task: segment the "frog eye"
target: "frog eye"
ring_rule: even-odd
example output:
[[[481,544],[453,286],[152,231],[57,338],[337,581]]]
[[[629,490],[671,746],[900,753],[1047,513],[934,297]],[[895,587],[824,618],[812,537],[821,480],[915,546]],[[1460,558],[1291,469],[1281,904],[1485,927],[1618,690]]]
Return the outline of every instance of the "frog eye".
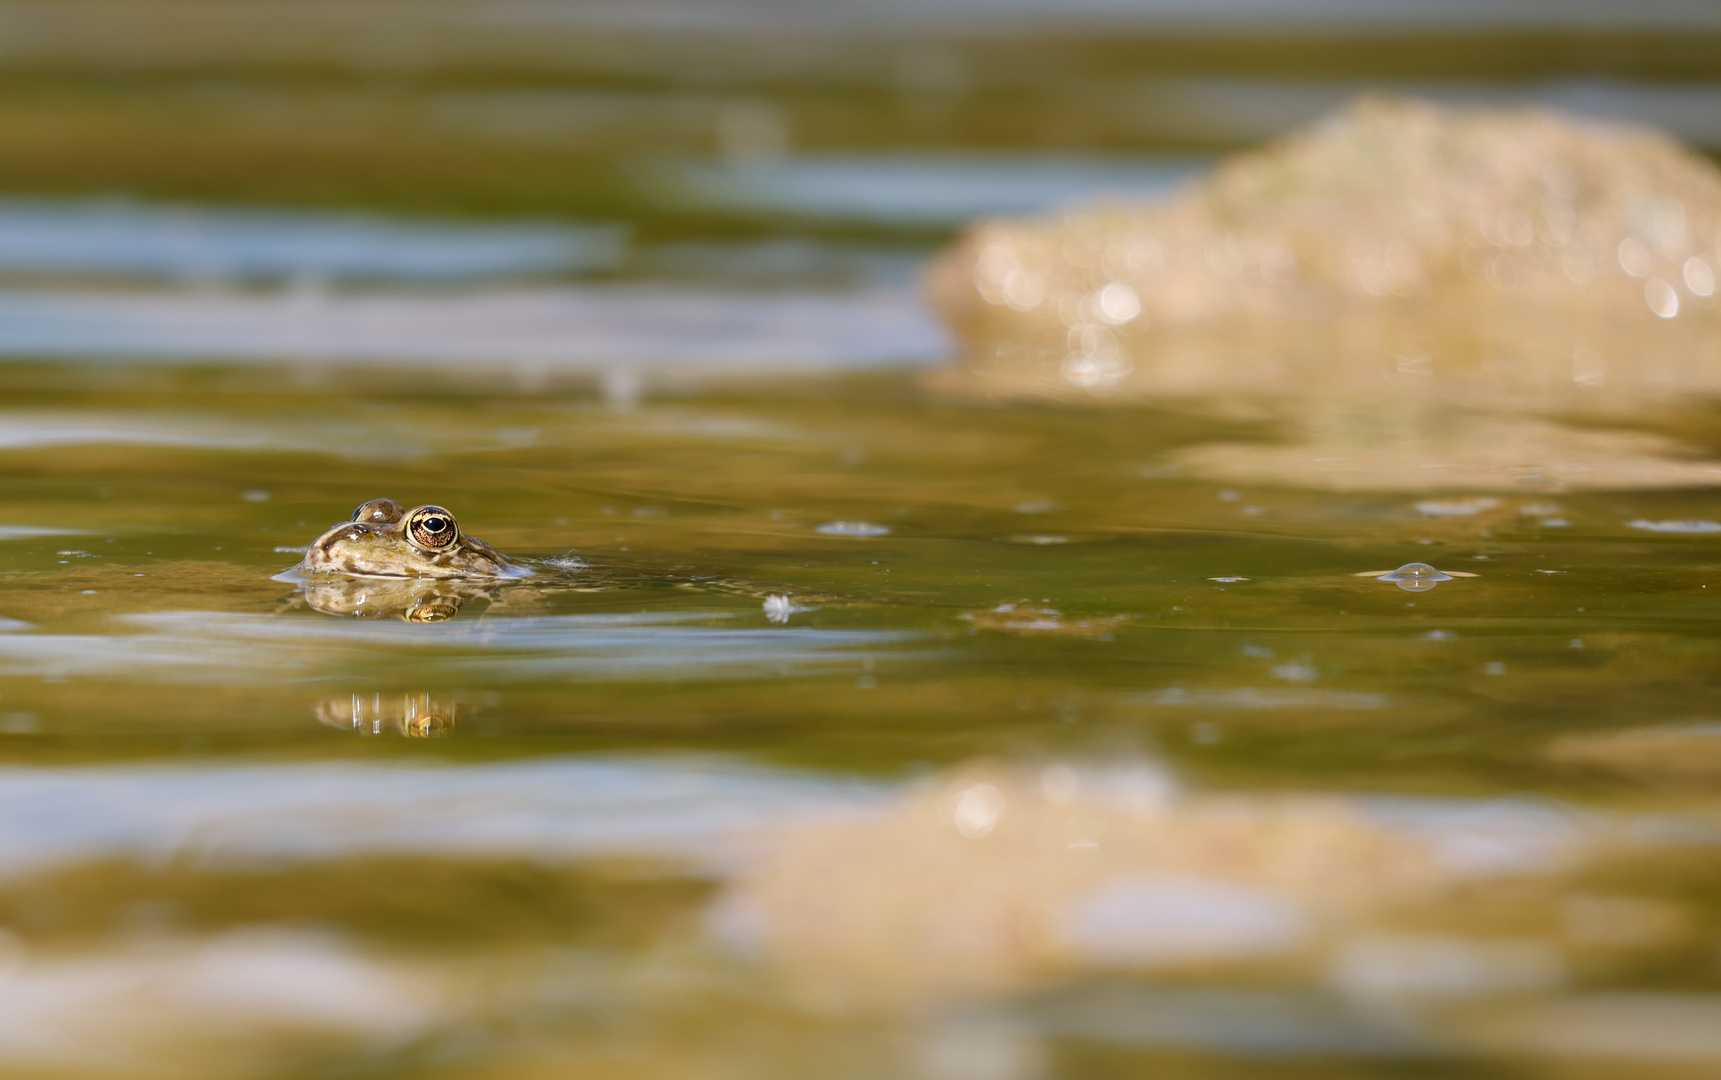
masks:
[[[355,509],[350,521],[363,523],[382,524],[393,524],[401,519],[403,512],[402,508],[394,499],[380,498],[366,502]]]
[[[426,551],[442,551],[450,549],[458,542],[460,534],[454,516],[445,509],[434,505],[426,505],[414,509],[406,515],[404,532],[407,539],[413,546]]]

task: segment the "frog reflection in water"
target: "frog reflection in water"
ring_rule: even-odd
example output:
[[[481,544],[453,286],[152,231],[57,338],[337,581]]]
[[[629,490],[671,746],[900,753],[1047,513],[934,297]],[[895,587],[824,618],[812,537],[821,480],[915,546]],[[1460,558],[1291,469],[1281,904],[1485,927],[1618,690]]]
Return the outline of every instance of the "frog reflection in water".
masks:
[[[490,593],[499,583],[531,576],[533,571],[511,560],[480,540],[464,534],[451,512],[437,505],[423,505],[407,511],[393,499],[379,498],[358,506],[350,521],[329,529],[308,548],[302,561],[281,577],[302,582],[305,602],[324,613],[365,618],[398,615],[412,622],[441,622],[453,617],[466,603]]]
[[[362,735],[380,735],[392,732],[411,738],[429,738],[450,734],[456,722],[457,706],[453,698],[429,693],[386,693],[376,692],[334,696],[318,701],[313,710],[319,721],[327,726],[343,730],[349,729]]]
[[[442,622],[452,618],[469,602],[489,595],[498,583],[494,580],[476,581],[329,577],[305,579],[301,588],[305,601],[313,609],[327,614],[360,618],[400,617],[406,621],[424,623]]]

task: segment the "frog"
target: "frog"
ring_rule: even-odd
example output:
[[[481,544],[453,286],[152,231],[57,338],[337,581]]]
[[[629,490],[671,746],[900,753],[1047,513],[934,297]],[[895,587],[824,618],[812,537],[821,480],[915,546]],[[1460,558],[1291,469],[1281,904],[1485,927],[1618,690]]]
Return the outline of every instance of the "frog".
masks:
[[[283,575],[293,579],[318,575],[341,575],[349,578],[428,579],[448,581],[496,582],[530,577],[533,571],[462,531],[455,516],[444,507],[428,503],[408,510],[391,498],[375,498],[358,506],[350,519],[329,529],[310,545],[301,562]]]
[[[396,617],[415,624],[448,622],[473,603],[483,600],[485,616],[535,615],[568,593],[603,593],[667,585],[696,592],[738,594],[763,598],[765,615],[774,623],[786,622],[791,613],[814,609],[795,606],[783,586],[718,575],[654,571],[615,565],[595,567],[571,552],[555,558],[532,560],[530,566],[505,556],[486,543],[463,533],[453,514],[441,505],[425,504],[408,510],[392,499],[378,498],[361,504],[347,521],[331,527],[307,548],[301,562],[273,578],[299,586],[282,610],[304,607],[329,615],[365,619]],[[835,599],[799,591],[799,600],[827,601]]]

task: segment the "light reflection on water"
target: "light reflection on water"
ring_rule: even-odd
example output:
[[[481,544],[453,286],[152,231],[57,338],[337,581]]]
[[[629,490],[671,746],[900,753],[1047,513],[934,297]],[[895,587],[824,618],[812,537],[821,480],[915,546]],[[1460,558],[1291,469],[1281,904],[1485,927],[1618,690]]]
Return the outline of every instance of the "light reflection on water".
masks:
[[[20,632],[0,635],[0,673],[62,679],[75,676],[189,683],[254,685],[274,681],[359,676],[370,665],[386,661],[397,676],[418,669],[441,676],[502,681],[543,680],[756,678],[855,669],[864,651],[890,648],[913,641],[917,635],[863,630],[751,629],[684,625],[724,619],[723,613],[672,613],[494,618],[424,627],[408,623],[314,619],[199,612],[162,612],[116,616],[119,626],[139,633],[80,635]],[[915,653],[892,649],[892,660],[917,658]]]
[[[659,164],[646,175],[669,199],[734,211],[760,211],[901,226],[955,226],[979,216],[1038,212],[1096,198],[1152,199],[1169,193],[1202,173],[1207,162],[1199,159],[1153,158],[1136,159],[1064,158],[1042,154],[1018,158],[995,155],[898,155],[872,154],[709,164]]]
[[[98,292],[65,290],[0,289],[0,357],[60,357],[67,360],[311,362],[454,369],[478,378],[538,380],[556,371],[602,371],[621,365],[697,373],[720,373],[891,368],[936,362],[947,352],[946,338],[913,291],[880,288],[851,293],[805,292],[780,297],[704,287],[594,285],[581,287],[470,291],[451,295],[400,293],[323,293]]]
[[[464,765],[341,763],[109,766],[67,769],[11,768],[1,780],[5,875],[16,877],[86,860],[120,857],[167,863],[183,858],[203,866],[344,858],[356,854],[424,853],[450,858],[528,857],[562,862],[611,856],[665,859],[703,874],[736,864],[745,854],[747,835],[767,826],[873,811],[889,789],[864,780],[768,770],[713,759],[552,758]]]
[[[114,201],[0,199],[0,272],[152,277],[212,281],[297,278],[436,280],[615,269],[626,254],[626,231],[615,227],[575,228],[552,222],[498,226],[410,223],[357,215],[218,210],[192,206],[162,207]]]

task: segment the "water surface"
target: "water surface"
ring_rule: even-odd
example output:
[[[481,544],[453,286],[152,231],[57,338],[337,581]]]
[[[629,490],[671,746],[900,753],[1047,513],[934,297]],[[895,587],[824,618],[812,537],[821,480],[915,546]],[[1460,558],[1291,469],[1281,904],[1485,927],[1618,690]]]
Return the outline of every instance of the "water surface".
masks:
[[[1716,1060],[1715,857],[1721,822],[1709,790],[1721,764],[1708,585],[1717,585],[1712,491],[1470,498],[1226,488],[1164,474],[1169,451],[1228,428],[1139,412],[967,405],[926,397],[909,374],[734,385],[616,405],[587,390],[441,391],[435,376],[365,390],[291,388],[263,370],[115,369],[93,383],[17,366],[3,433],[0,718],[6,844],[0,906],[34,1027],[0,1030],[10,1060],[109,1069],[82,1041],[86,1015],[125,1025],[133,1061],[197,1051],[214,1075],[251,1074],[234,1048],[284,1036],[296,1055],[370,1072],[608,1059],[616,1025],[649,1025],[648,1070],[676,1072],[672,1044],[794,1075],[792,1046],[854,1057],[856,1075],[1091,1075],[1172,1059],[1245,1074],[1283,1060],[1466,1071],[1478,1061],[1628,1060],[1701,1074]],[[468,530],[539,569],[434,625],[311,610],[276,573],[352,505],[378,495],[450,506]],[[1253,838],[1229,870],[1155,844],[1224,828]],[[928,968],[868,921],[885,911],[939,931]],[[869,882],[840,901],[802,893],[833,856]],[[1413,562],[1466,573],[1413,593],[1367,576]],[[1052,938],[962,936],[1014,906]],[[744,1052],[711,1026],[748,1025],[770,1050]],[[962,877],[926,888],[929,857]]]
[[[1721,648],[1709,585],[1721,591],[1721,490],[1641,490],[1641,458],[1621,457],[1613,491],[1415,478],[1309,486],[1363,467],[1335,457],[1289,471],[1202,471],[1214,452],[1282,459],[1269,424],[1132,407],[973,403],[926,388],[953,345],[917,291],[925,260],[974,214],[1048,212],[1073,199],[1160,196],[1212,160],[1376,86],[1448,101],[1524,102],[1662,124],[1700,148],[1716,146],[1717,18],[1706,5],[939,2],[343,5],[10,4],[0,90],[0,988],[0,1072],[57,1077],[831,1077],[840,1080],[1087,1080],[1098,1077],[1712,1077],[1721,1066]],[[357,504],[379,496],[449,507],[467,531],[535,568],[531,578],[422,606],[443,621],[409,622],[385,586],[313,592],[276,577]],[[1700,451],[1721,447],[1710,412],[1639,418]],[[1473,439],[1523,437],[1508,415]]]

